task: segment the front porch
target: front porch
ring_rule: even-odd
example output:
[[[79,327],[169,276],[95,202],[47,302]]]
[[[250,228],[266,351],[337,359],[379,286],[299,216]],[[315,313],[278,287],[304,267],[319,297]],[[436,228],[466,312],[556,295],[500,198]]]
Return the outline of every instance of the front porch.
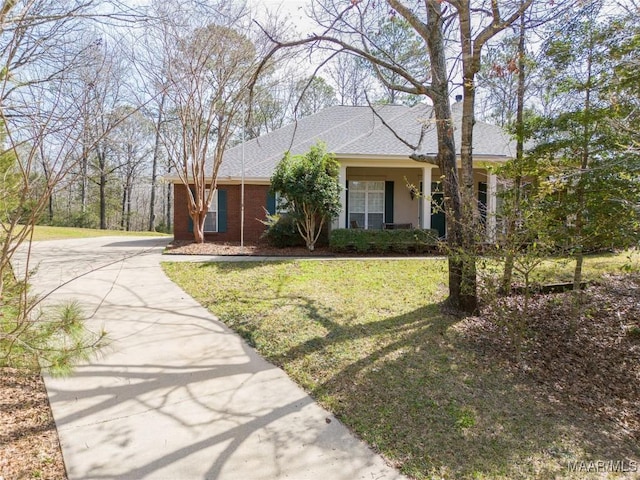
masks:
[[[440,237],[446,237],[446,218],[442,208],[443,200],[440,169],[430,165],[415,167],[416,163],[409,161],[407,166],[398,166],[396,161],[391,165],[369,166],[346,163],[341,164],[339,180],[344,189],[341,193],[342,210],[333,224],[333,228],[358,228],[371,229],[394,228],[411,228],[434,229],[438,231]],[[475,195],[478,201],[478,213],[485,230],[487,241],[494,241],[496,228],[496,194],[497,178],[486,168],[475,168],[474,173],[474,181]]]

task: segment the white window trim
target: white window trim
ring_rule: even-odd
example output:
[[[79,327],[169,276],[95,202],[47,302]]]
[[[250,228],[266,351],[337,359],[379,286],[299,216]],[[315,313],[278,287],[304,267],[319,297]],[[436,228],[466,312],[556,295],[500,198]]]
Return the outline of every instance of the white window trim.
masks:
[[[217,233],[219,229],[218,206],[218,196],[219,192],[217,188],[212,197],[212,200],[208,210],[207,215],[212,214],[214,215],[215,223],[215,229],[211,230],[206,229],[207,222],[205,220],[205,226],[203,232],[206,233]],[[205,192],[205,199],[209,192],[209,188]]]
[[[282,200],[280,192],[275,192],[275,214],[280,215],[286,214],[289,213],[289,210],[282,207],[282,205],[281,200]]]
[[[385,205],[386,199],[384,181],[382,180],[372,179],[370,178],[366,180],[354,179],[348,179],[348,185],[350,191],[352,182],[364,183],[365,189],[357,191],[365,193],[365,200],[364,223],[361,227],[365,229],[369,229],[369,213],[373,213],[382,214],[384,224]],[[369,212],[369,193],[382,193],[382,199],[383,199],[381,212]],[[384,183],[381,189],[376,189],[370,188],[372,183],[378,183],[380,182]],[[361,212],[353,212],[351,209],[353,205],[352,202],[349,202],[349,210],[346,217],[350,219],[351,213],[363,213]]]

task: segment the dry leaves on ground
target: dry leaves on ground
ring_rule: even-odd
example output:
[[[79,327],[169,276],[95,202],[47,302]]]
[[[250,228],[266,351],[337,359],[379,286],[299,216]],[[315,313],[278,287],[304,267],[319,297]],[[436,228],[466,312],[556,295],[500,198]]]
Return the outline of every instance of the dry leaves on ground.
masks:
[[[67,479],[58,438],[42,377],[38,373],[20,371],[3,367],[0,371],[0,476],[6,480],[16,480],[38,478],[43,479],[62,480]]]
[[[640,442],[640,278],[631,276],[606,277],[585,291],[580,305],[576,307],[574,295],[570,292],[558,294],[537,295],[532,298],[526,320],[520,359],[516,359],[515,349],[504,318],[523,318],[521,295],[499,300],[484,309],[481,317],[470,318],[460,327],[471,340],[475,348],[490,362],[497,358],[515,373],[522,374],[536,382],[549,400],[577,407],[615,423],[621,436]]]

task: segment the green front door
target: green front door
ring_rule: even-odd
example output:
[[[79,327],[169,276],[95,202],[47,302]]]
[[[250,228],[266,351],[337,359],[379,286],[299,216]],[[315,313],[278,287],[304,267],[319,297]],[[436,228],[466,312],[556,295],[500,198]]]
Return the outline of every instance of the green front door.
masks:
[[[446,221],[444,207],[444,195],[442,191],[442,187],[440,182],[433,182],[431,190],[432,194],[431,207],[431,228],[437,230],[440,238],[445,237],[446,233]]]

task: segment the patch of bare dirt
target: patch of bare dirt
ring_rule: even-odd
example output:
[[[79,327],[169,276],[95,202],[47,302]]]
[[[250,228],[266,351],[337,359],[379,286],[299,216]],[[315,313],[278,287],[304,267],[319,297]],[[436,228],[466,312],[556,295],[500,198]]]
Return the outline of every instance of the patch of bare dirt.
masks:
[[[57,480],[63,480],[67,478],[56,430],[42,377],[38,373],[26,372],[3,367],[0,371],[0,478],[7,480],[31,479],[35,478]]]
[[[458,326],[482,357],[491,362],[499,361],[513,373],[523,375],[534,382],[550,402],[581,408],[590,413],[613,422],[622,436],[640,442],[640,276],[616,276],[606,278],[585,290],[580,304],[576,306],[575,297],[571,292],[556,294],[536,295],[531,299],[528,315],[523,312],[523,296],[514,296],[497,300],[484,309],[481,316],[468,318]],[[506,323],[517,318],[523,320],[524,330],[519,357]]]

